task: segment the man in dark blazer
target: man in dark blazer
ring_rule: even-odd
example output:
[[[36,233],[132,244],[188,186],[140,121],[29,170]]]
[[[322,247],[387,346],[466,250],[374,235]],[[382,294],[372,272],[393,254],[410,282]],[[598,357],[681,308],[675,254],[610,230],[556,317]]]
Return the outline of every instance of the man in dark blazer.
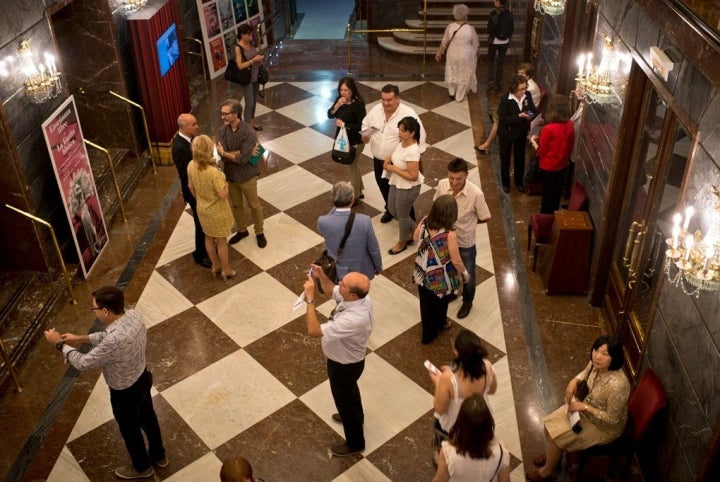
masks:
[[[210,268],[211,264],[205,246],[205,236],[200,223],[197,213],[196,204],[196,199],[189,190],[187,168],[192,158],[191,140],[198,132],[199,128],[196,117],[191,114],[185,113],[179,116],[177,121],[178,125],[178,132],[173,141],[171,150],[173,161],[177,169],[181,184],[184,201],[190,205],[193,216],[195,228],[195,250],[193,253],[193,258],[196,263],[206,268]]]
[[[351,212],[351,207],[354,201],[354,194],[352,186],[349,182],[342,181],[335,184],[330,192],[334,206],[328,214],[318,217],[318,230],[323,237],[328,254],[336,260],[337,274],[337,280],[330,280],[336,282],[344,277],[348,272],[359,272],[371,279],[382,271],[382,259],[377,239],[369,215],[356,213],[350,233],[346,241],[342,254],[338,259],[337,252],[345,231],[345,227]]]

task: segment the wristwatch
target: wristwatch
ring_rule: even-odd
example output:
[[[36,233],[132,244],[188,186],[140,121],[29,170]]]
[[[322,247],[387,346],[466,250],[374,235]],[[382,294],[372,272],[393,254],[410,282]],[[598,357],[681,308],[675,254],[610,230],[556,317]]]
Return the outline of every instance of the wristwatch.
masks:
[[[60,351],[62,350],[62,348],[66,342],[63,339],[55,344],[56,349]]]
[[[307,299],[304,301],[308,304],[314,304],[314,299]]]

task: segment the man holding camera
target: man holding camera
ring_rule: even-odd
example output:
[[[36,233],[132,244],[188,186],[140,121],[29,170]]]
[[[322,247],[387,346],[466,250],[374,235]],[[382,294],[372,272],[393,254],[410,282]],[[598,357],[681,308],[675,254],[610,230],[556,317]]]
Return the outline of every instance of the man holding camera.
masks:
[[[364,417],[361,396],[357,382],[364,369],[367,344],[374,325],[374,319],[371,300],[367,295],[370,288],[370,280],[362,273],[352,272],[345,275],[337,286],[332,282],[318,265],[312,265],[312,272],[318,279],[325,293],[331,293],[337,305],[326,323],[320,323],[315,307],[315,287],[311,273],[303,285],[307,312],[307,323],[308,335],[321,338],[322,349],[327,359],[327,370],[332,395],[338,412],[332,415],[332,420],[343,425],[346,442],[331,447],[331,451],[334,456],[343,457],[362,452],[366,448],[363,429]]]

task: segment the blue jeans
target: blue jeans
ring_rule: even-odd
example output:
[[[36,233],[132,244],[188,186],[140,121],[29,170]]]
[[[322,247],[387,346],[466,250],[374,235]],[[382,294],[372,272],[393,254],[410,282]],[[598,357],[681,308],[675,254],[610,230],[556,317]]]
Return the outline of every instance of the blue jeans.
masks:
[[[464,302],[472,303],[474,299],[476,287],[476,259],[477,249],[475,245],[467,248],[460,247],[459,249],[460,255],[464,264],[470,275],[469,281],[463,285],[462,296]]]

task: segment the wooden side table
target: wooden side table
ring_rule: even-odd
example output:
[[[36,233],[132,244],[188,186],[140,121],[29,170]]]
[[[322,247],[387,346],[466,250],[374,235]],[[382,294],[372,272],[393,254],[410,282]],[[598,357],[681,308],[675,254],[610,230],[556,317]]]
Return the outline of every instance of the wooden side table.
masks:
[[[589,279],[591,248],[593,228],[589,215],[583,211],[556,211],[550,240],[542,264],[541,271],[545,286],[545,294],[566,293],[586,293]]]

